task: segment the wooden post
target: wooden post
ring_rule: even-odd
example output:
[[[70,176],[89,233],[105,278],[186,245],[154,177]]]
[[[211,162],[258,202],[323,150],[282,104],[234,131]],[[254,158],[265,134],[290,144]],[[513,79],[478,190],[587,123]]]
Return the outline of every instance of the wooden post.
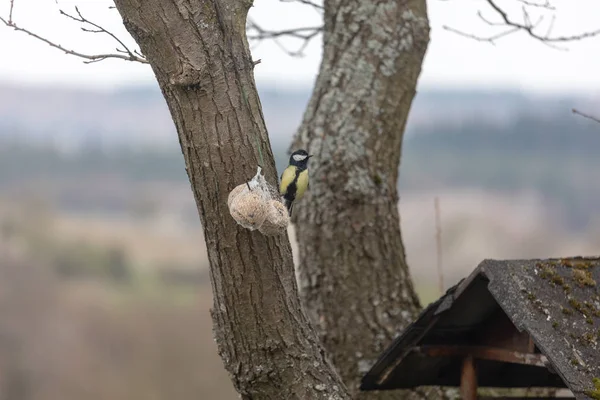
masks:
[[[462,369],[461,374],[461,385],[460,389],[461,393],[462,400],[477,400],[477,381],[476,370],[473,356],[469,355],[463,359]]]
[[[528,337],[528,352],[530,353],[534,353],[535,349],[535,344],[532,337],[529,334]]]

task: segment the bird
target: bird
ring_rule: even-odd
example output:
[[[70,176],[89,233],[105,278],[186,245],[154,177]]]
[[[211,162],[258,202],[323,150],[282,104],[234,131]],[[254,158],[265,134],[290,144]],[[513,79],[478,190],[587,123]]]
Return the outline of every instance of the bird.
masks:
[[[303,149],[299,149],[292,153],[289,160],[289,164],[283,172],[280,179],[280,194],[287,209],[290,216],[292,215],[292,210],[294,202],[302,197],[308,187],[309,183],[308,167],[307,165],[309,160],[312,155],[309,155],[307,151]]]

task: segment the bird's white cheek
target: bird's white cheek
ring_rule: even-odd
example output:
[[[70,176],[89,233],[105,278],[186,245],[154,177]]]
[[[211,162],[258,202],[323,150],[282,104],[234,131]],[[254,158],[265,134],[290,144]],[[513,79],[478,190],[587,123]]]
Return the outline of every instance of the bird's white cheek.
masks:
[[[305,160],[307,157],[308,156],[300,155],[295,155],[294,154],[293,159],[298,162]]]

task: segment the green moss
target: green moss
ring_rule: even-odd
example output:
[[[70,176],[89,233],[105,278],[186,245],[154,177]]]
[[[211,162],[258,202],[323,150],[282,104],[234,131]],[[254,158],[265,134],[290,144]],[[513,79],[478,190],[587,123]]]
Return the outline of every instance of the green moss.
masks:
[[[568,267],[572,267],[572,261],[569,259],[561,259],[560,261],[561,265]]]
[[[593,261],[599,262],[598,261],[600,260],[580,259],[570,259],[566,258],[568,259],[562,259],[560,260],[560,264],[566,267],[570,267],[576,269],[590,269],[594,267],[595,265]]]
[[[547,265],[539,263],[536,266],[541,270],[540,277],[543,279],[551,279],[552,276],[556,274],[556,272],[554,268],[548,265]]]
[[[593,380],[593,384],[594,388],[589,390],[586,390],[584,393],[589,397],[595,400],[600,400],[600,378],[594,377]]]
[[[563,314],[567,315],[571,315],[573,314],[572,310],[569,309],[561,306],[561,310]]]
[[[596,342],[596,340],[593,334],[588,332],[589,333],[585,333],[582,337],[587,344],[592,344]]]
[[[570,361],[571,365],[578,366],[576,365],[580,365],[579,361],[577,359],[573,358]]]
[[[571,297],[569,300],[569,304],[576,310],[582,314],[586,317],[586,323],[593,325],[594,323],[593,316],[600,317],[600,311],[592,304],[588,302],[581,303],[576,299]],[[563,311],[564,314],[564,308]]]
[[[557,321],[553,321],[552,326],[555,330],[556,329],[559,327],[559,323]]]
[[[584,304],[587,310],[588,309],[591,314],[597,317],[600,317],[600,310],[593,305],[592,303],[585,301]]]
[[[586,311],[583,306],[579,301],[574,298],[570,298],[569,300],[569,304],[575,309],[581,313],[585,315],[586,315]]]
[[[528,293],[527,296],[528,300],[535,300],[536,298],[536,296],[534,294],[530,293]]]
[[[590,287],[594,287],[596,286],[596,282],[592,277],[591,271],[587,270],[577,269],[573,269],[572,273],[574,281],[578,283],[581,287],[587,286]]]
[[[565,285],[565,281],[564,280],[560,275],[556,274],[551,277],[551,282],[559,286],[561,286]]]
[[[383,181],[380,175],[379,174],[375,174],[373,177],[373,179],[374,183],[378,186],[382,184]]]
[[[571,292],[571,287],[560,274],[558,274],[554,266],[560,265],[559,264],[550,262],[544,263],[539,262],[535,265],[540,271],[540,277],[549,281],[553,285],[562,287],[564,291],[568,294]]]

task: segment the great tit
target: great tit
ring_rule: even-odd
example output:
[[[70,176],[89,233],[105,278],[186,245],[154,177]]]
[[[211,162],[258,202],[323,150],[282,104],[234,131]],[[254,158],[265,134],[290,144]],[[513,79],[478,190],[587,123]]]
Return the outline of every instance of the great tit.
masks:
[[[299,200],[304,194],[309,184],[309,178],[307,166],[308,161],[311,156],[305,150],[301,149],[292,153],[289,160],[289,164],[283,172],[281,176],[280,193],[288,210],[290,217],[291,215],[294,201]]]

